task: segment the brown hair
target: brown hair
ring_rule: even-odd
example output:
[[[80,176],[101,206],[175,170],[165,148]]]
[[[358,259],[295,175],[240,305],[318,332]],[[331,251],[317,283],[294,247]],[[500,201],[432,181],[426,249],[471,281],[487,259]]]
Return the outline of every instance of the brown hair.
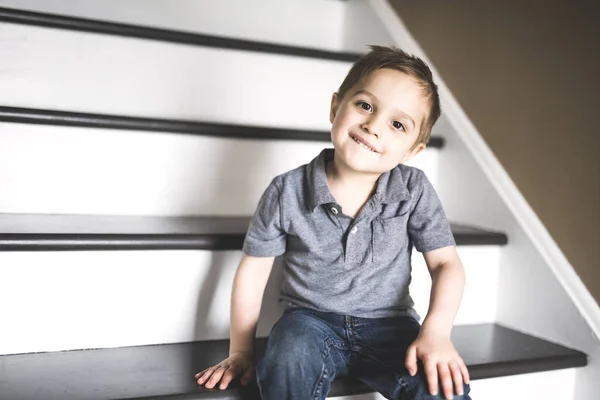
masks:
[[[435,123],[441,114],[441,110],[437,86],[433,81],[431,70],[425,62],[419,58],[395,47],[373,46],[368,46],[372,49],[369,53],[363,56],[355,62],[338,90],[338,98],[341,101],[351,88],[365,78],[374,71],[384,68],[393,69],[404,73],[414,78],[421,88],[423,92],[423,96],[430,101],[430,111],[421,123],[421,128],[416,142],[414,147],[421,143],[427,144],[430,138],[432,128]]]

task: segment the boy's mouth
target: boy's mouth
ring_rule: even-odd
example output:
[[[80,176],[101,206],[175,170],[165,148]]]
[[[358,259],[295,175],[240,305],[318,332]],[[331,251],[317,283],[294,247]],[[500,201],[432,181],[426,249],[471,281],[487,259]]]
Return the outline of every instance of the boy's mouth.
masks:
[[[354,134],[350,134],[351,139],[354,141],[359,145],[366,150],[368,150],[375,153],[379,152],[373,148],[368,142],[359,136]]]

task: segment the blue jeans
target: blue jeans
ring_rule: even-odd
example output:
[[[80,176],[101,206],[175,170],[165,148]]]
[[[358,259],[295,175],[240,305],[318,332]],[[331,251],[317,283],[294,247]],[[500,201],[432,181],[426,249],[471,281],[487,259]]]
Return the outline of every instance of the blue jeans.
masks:
[[[374,319],[353,317],[302,309],[291,309],[286,311],[271,331],[264,356],[256,366],[257,383],[263,400],[292,400],[325,399],[332,381],[337,377],[351,375],[356,377],[388,399],[417,400],[432,400],[444,398],[440,388],[437,396],[430,396],[421,365],[416,376],[410,376],[404,366],[406,350],[416,338],[420,329],[419,323],[412,317],[395,317]],[[465,396],[453,396],[457,400],[469,400],[469,386],[465,384]]]

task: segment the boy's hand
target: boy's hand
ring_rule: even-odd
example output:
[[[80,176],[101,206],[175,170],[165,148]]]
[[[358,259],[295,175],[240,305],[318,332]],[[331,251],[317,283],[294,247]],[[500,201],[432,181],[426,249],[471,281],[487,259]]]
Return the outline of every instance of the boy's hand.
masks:
[[[245,386],[251,381],[254,375],[254,364],[251,356],[243,353],[234,353],[218,364],[212,367],[208,368],[197,374],[195,376],[199,385],[203,385],[207,388],[212,389],[220,381],[219,389],[224,390],[234,378],[240,374],[243,374],[241,378],[241,384]]]
[[[464,383],[468,384],[470,379],[466,365],[447,336],[421,331],[418,337],[407,350],[406,361],[406,366],[410,375],[413,376],[418,372],[417,361],[419,358],[423,363],[430,393],[435,396],[438,391],[438,375],[446,399],[452,399],[455,392],[459,395],[464,395]]]

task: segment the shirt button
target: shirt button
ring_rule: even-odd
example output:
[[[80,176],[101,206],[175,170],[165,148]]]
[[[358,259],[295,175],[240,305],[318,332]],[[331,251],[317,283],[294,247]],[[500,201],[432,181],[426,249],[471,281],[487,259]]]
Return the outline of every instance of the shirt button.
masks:
[[[358,228],[359,227],[355,226],[351,229],[350,233],[351,231],[351,234],[355,234],[357,232]]]
[[[336,207],[332,207],[331,210],[334,215],[337,215],[338,213],[338,209]]]

